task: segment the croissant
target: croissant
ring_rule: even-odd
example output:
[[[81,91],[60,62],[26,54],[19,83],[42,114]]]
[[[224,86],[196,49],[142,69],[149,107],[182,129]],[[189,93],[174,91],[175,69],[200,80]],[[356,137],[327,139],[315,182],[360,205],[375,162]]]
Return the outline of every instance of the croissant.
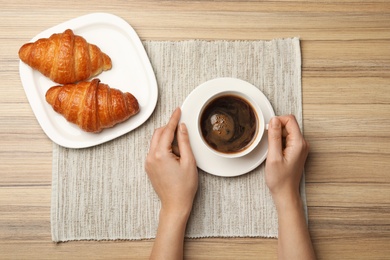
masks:
[[[50,88],[46,93],[46,101],[52,106],[54,110],[62,115],[69,121],[77,125],[84,131],[97,133],[102,131],[103,129],[111,127],[118,123],[122,122],[139,112],[140,108],[137,99],[129,92],[124,93],[118,89],[110,88],[108,85],[101,83],[99,79],[94,79],[91,81],[86,81],[75,84],[69,84],[61,86],[55,86]]]
[[[99,74],[103,71],[111,69],[112,65],[110,57],[101,51],[96,45],[90,44],[82,37],[74,34],[72,30],[68,29],[61,33],[52,35],[48,38],[42,38],[32,43],[25,43],[19,50],[19,56],[21,60],[32,68],[37,70],[53,81],[60,84],[67,84],[74,83],[88,79]]]

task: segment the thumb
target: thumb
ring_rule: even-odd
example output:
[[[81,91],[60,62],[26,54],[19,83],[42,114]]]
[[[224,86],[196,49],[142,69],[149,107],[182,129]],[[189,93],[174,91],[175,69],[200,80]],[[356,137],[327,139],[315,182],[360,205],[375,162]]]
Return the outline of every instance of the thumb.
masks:
[[[282,143],[282,137],[283,139],[282,132],[282,124],[280,120],[276,117],[273,117],[270,121],[268,129],[268,158],[279,159],[283,158]]]
[[[180,123],[179,128],[177,134],[177,140],[180,153],[180,160],[183,162],[190,162],[194,161],[194,157],[190,144],[187,127],[184,123]]]

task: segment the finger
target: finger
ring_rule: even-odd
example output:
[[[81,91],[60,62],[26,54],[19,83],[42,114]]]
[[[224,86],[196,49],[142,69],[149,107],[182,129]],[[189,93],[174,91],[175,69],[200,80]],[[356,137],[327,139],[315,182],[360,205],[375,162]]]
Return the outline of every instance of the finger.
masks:
[[[177,156],[178,157],[180,157],[180,152],[179,148],[177,144],[172,144],[172,150],[173,154]]]
[[[268,143],[269,141],[268,150],[268,157],[270,158],[279,159],[283,157],[282,146],[282,123],[279,119],[278,117],[275,117],[270,120],[268,131]]]
[[[182,162],[187,163],[193,162],[194,161],[194,157],[190,143],[188,132],[186,125],[182,122],[179,126],[179,130],[177,136],[178,145]]]
[[[282,124],[282,127],[284,127],[284,131],[283,136],[286,137],[287,135],[291,135],[291,137],[299,137],[301,136],[301,132],[295,116],[291,115],[287,115],[289,116],[280,116],[278,117]]]
[[[178,145],[177,135],[177,131],[176,131],[174,139],[172,143],[172,152],[178,157],[180,157],[180,153]]]
[[[157,128],[159,129],[155,129],[155,130],[152,137],[150,144],[149,153],[152,153],[157,149],[161,135],[162,134],[163,128]]]
[[[176,108],[171,117],[168,123],[164,128],[163,133],[162,132],[160,143],[162,147],[170,150],[172,145],[173,140],[174,138],[177,125],[180,119],[181,111],[179,108]]]
[[[285,116],[281,117],[281,121],[287,134],[286,134],[284,154],[285,158],[292,158],[299,155],[308,153],[307,145],[305,139],[304,139],[296,119],[294,115],[288,115],[290,116]]]

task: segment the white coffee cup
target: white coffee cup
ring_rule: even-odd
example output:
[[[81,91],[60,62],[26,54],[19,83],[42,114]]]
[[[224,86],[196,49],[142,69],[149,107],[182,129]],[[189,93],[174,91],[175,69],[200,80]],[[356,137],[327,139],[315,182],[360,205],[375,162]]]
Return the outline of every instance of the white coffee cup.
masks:
[[[266,127],[264,117],[260,106],[255,102],[253,98],[237,90],[222,91],[214,95],[205,101],[201,109],[197,119],[198,125],[198,133],[207,148],[216,155],[227,158],[235,158],[242,157],[250,153],[260,142],[263,136]]]

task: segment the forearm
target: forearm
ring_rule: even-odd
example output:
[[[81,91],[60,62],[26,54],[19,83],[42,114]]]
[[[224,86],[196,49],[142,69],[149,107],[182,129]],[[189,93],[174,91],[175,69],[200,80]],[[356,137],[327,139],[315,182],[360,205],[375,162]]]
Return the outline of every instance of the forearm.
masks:
[[[302,260],[309,259],[315,259],[315,256],[310,237],[303,209],[302,202],[298,194],[285,197],[283,201],[278,201],[277,207],[278,213],[279,230],[278,245],[278,259],[298,259]]]
[[[168,259],[172,260],[179,259],[183,259],[183,248],[185,231],[188,218],[188,214],[174,214],[160,210],[159,223],[156,238],[151,254],[150,259]]]

